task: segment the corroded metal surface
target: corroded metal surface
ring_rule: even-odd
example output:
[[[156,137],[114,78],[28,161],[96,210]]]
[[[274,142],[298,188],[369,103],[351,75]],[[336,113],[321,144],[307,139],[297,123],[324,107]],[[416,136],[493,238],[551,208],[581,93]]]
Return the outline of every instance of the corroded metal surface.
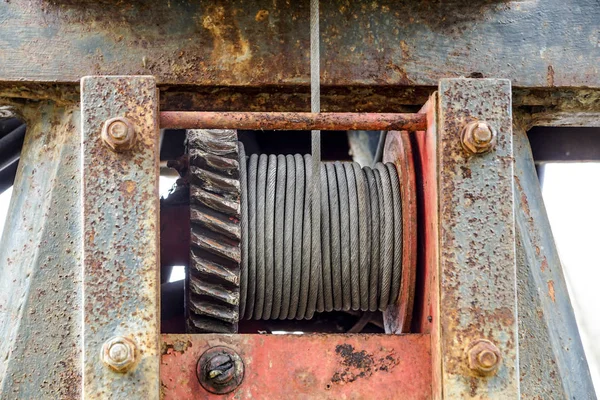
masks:
[[[309,2],[227,0],[198,2],[160,2],[153,4],[140,0],[117,3],[89,0],[75,1],[18,0],[0,3],[0,31],[5,32],[0,43],[0,80],[76,81],[82,76],[93,74],[154,75],[163,84],[232,85],[284,85],[309,83]],[[516,86],[541,87],[566,86],[600,87],[598,63],[589,61],[600,58],[597,21],[600,17],[600,8],[595,0],[574,0],[566,11],[562,0],[527,1],[429,2],[379,0],[371,2],[323,2],[320,7],[321,43],[321,81],[323,85],[436,85],[440,78],[465,76],[511,78]]]
[[[437,153],[438,139],[437,118],[438,96],[436,91],[419,111],[426,114],[428,123],[426,131],[415,132],[411,137],[415,151],[413,159],[416,175],[417,209],[418,226],[417,271],[413,317],[412,332],[429,333],[431,337],[432,359],[432,398],[440,399],[442,395],[441,359],[442,355],[440,342],[439,261],[439,226],[438,203],[438,167]]]
[[[79,131],[80,118],[75,106],[64,108],[49,102],[28,106],[22,111],[28,126],[0,249],[0,399],[73,399],[81,396],[81,207],[79,182],[81,159]]]
[[[187,297],[188,315],[188,332],[235,333],[238,327],[240,300],[241,228],[240,224],[241,200],[240,174],[237,130],[217,130],[189,129],[187,133],[187,148],[189,160],[190,210],[191,245],[189,250],[190,256]]]
[[[517,398],[519,394],[519,383],[515,264],[515,236],[513,182],[511,86],[507,80],[454,79],[440,81],[438,125],[440,269],[440,315],[441,327],[442,383],[443,396],[447,398]],[[489,340],[500,349],[502,363],[494,376],[482,378],[470,370],[465,353],[468,346],[479,338]],[[497,130],[497,144],[490,153],[469,156],[462,147],[460,134],[464,125],[475,120],[485,121]]]
[[[400,290],[397,302],[384,312],[384,321],[386,332],[395,334],[410,332],[415,290],[417,252],[417,219],[416,186],[412,146],[410,140],[410,133],[405,131],[391,131],[387,135],[383,156],[383,162],[391,162],[396,166],[401,184],[400,186],[402,206],[402,273]]]
[[[240,129],[257,130],[261,129],[268,130],[406,130],[410,131],[426,129],[426,123],[425,116],[421,114],[411,114],[389,113],[385,114],[365,113],[299,113],[283,112],[279,113],[269,112],[262,113],[256,112],[163,112],[160,115],[160,126],[164,129]]]
[[[526,133],[522,128],[515,126],[514,144],[515,162],[515,214],[517,227],[518,245],[517,249],[518,261],[519,353],[521,385],[521,394],[524,399],[549,398],[582,399],[595,399],[593,386],[568,292],[559,257],[546,213],[531,151]]]
[[[341,399],[345,398],[358,399],[431,399],[430,339],[428,335],[352,335],[315,334],[311,335],[162,335],[161,382],[164,400],[233,399]],[[226,395],[214,395],[201,388],[196,375],[196,367],[199,358],[206,350],[216,346],[225,346],[239,354],[244,364],[244,380],[236,390]]]
[[[81,80],[81,103],[83,158],[83,221],[84,337],[84,374],[83,391],[86,399],[115,398],[132,398],[159,399],[159,310],[158,235],[159,231],[158,158],[157,92],[154,77],[86,77]],[[102,345],[113,336],[122,336],[132,341],[137,347],[136,365],[129,371],[121,373],[111,370],[100,361]],[[123,153],[113,152],[101,139],[102,123],[113,117],[127,117],[136,129],[137,142],[133,148]]]

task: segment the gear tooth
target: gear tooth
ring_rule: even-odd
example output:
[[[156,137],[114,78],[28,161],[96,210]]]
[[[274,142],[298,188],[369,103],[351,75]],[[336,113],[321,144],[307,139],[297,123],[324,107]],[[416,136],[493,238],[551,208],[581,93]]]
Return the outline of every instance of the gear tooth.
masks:
[[[240,198],[239,165],[237,145],[237,133],[233,130],[187,130],[188,153],[192,164],[189,169],[191,236],[190,263],[188,294],[188,328],[190,332],[237,333],[237,323],[239,319],[240,290],[241,233],[240,228]]]

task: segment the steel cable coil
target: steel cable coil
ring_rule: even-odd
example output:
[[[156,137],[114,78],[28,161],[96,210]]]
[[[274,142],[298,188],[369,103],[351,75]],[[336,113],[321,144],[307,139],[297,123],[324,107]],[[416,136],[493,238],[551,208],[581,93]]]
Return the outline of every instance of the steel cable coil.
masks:
[[[310,319],[315,312],[360,310],[365,311],[384,310],[397,300],[402,276],[402,211],[400,193],[400,182],[395,165],[378,163],[372,168],[349,162],[321,163],[319,176],[312,177],[312,157],[308,155],[253,155],[246,157],[240,145],[241,205],[241,236],[242,240],[240,318],[251,319]],[[312,192],[312,178],[320,179],[320,244],[313,241]]]

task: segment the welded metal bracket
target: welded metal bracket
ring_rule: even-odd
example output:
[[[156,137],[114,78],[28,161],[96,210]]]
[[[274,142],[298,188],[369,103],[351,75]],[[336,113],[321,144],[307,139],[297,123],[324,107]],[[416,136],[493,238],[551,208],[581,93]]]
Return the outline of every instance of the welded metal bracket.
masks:
[[[83,395],[85,399],[107,398],[158,399],[160,394],[159,365],[159,208],[158,183],[159,163],[158,140],[158,95],[154,78],[143,76],[113,77],[84,77],[81,81],[83,227],[83,300],[84,304],[83,327],[84,342],[83,361]]]
[[[519,397],[515,237],[511,89],[510,81],[490,79],[447,79],[440,82],[438,97],[438,148],[439,270],[439,310],[441,366],[441,391],[444,398],[490,398],[503,399]],[[490,129],[474,133],[476,148],[469,142],[473,126],[468,124],[476,121],[487,124]],[[490,147],[480,146],[489,138]]]

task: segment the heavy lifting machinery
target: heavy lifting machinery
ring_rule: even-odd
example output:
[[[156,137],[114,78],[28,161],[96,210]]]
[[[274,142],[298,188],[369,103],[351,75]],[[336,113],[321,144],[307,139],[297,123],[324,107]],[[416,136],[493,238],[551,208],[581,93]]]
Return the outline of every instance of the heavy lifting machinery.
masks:
[[[557,252],[546,216],[527,131],[538,126],[537,143],[552,149],[553,127],[598,126],[600,114],[600,4],[595,0],[495,1],[261,1],[172,1],[10,0],[0,4],[0,129],[5,129],[0,178],[15,184],[0,251],[0,399],[485,399],[595,399],[595,395]],[[178,176],[169,197],[158,198],[160,175]],[[174,265],[185,266],[185,280],[168,281]],[[571,157],[600,144],[591,134]]]

